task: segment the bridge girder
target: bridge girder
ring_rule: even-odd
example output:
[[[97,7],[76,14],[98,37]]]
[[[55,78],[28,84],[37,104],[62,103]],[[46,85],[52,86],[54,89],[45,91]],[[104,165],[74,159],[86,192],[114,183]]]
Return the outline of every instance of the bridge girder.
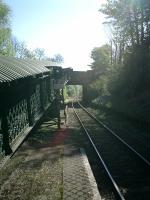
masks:
[[[89,95],[89,90],[88,88],[90,83],[91,83],[101,75],[102,73],[101,74],[99,73],[95,70],[90,70],[86,71],[73,71],[71,75],[70,79],[67,84],[68,85],[82,85],[83,87],[83,99],[82,99],[84,103],[88,103],[88,99],[90,98],[88,98],[90,94]]]
[[[99,75],[100,77],[100,73],[98,73],[94,70],[89,70],[87,71],[73,71],[71,75],[71,77],[67,84],[68,85],[80,85],[89,84],[97,78],[98,78]]]

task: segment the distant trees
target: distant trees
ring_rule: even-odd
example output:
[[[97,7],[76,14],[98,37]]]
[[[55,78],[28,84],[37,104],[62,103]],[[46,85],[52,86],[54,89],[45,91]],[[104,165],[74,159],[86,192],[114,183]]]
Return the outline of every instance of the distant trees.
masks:
[[[36,48],[32,50],[30,50],[27,46],[25,42],[19,41],[16,37],[12,37],[12,41],[13,55],[18,58],[25,58],[41,60],[47,60],[59,63],[62,63],[64,59],[63,58],[60,54],[53,55],[55,56],[51,58],[52,57],[47,57],[45,53],[45,49],[41,48]]]
[[[55,54],[53,58],[49,59],[52,61],[59,63],[63,63],[64,61],[64,57],[63,59],[62,55],[58,54]]]
[[[35,58],[34,52],[28,49],[26,43],[18,40],[17,38],[13,37],[12,41],[14,53],[14,56],[18,58],[29,58],[31,59]]]
[[[66,98],[69,97],[70,98],[71,97],[72,98],[77,97],[78,98],[82,98],[82,86],[78,85],[67,85],[66,88],[66,95],[67,93]]]
[[[33,52],[35,56],[36,59],[40,60],[44,59],[45,55],[45,50],[42,48],[36,48]]]

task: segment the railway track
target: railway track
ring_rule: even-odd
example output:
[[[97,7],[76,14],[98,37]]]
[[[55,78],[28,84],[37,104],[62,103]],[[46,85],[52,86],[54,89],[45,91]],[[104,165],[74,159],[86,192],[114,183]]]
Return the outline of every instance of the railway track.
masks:
[[[79,108],[77,112],[73,105],[73,109],[81,125],[96,153],[98,158],[102,164],[113,186],[115,193],[116,199],[127,200],[146,200],[150,199],[150,162],[142,155],[121,138],[112,130],[103,123],[104,122],[99,121],[90,113],[78,102]]]

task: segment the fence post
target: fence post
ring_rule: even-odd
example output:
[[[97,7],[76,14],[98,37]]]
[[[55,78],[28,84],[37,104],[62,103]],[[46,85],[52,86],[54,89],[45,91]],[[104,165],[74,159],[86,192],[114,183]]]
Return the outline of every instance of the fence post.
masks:
[[[28,85],[27,98],[27,110],[28,114],[29,126],[32,126],[33,124],[34,123],[32,114],[31,109],[31,100],[30,102],[31,96],[31,91],[30,84]]]
[[[50,102],[50,77],[48,76],[46,80],[47,87],[46,90],[47,88],[48,98],[48,105]]]
[[[42,113],[44,110],[44,97],[43,84],[43,78],[40,78],[40,94],[41,108]]]
[[[10,146],[9,139],[8,125],[8,121],[7,117],[8,111],[4,111],[2,117],[2,121],[1,125],[3,136],[3,140],[2,151],[5,151],[5,155],[10,155],[12,152],[12,150]]]

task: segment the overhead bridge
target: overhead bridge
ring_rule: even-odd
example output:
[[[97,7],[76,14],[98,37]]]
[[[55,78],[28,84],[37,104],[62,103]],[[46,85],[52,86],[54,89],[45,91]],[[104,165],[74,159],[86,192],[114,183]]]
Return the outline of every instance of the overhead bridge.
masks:
[[[72,72],[69,80],[67,84],[68,85],[82,85],[83,89],[83,99],[84,103],[88,103],[88,99],[90,98],[88,98],[90,94],[89,88],[89,84],[93,82],[96,78],[98,78],[101,74],[95,70],[90,70],[86,71],[74,71]]]
[[[70,85],[82,85],[91,83],[95,78],[98,74],[96,74],[94,70],[89,70],[87,71],[73,71],[71,74],[70,80],[69,80],[67,84]]]

